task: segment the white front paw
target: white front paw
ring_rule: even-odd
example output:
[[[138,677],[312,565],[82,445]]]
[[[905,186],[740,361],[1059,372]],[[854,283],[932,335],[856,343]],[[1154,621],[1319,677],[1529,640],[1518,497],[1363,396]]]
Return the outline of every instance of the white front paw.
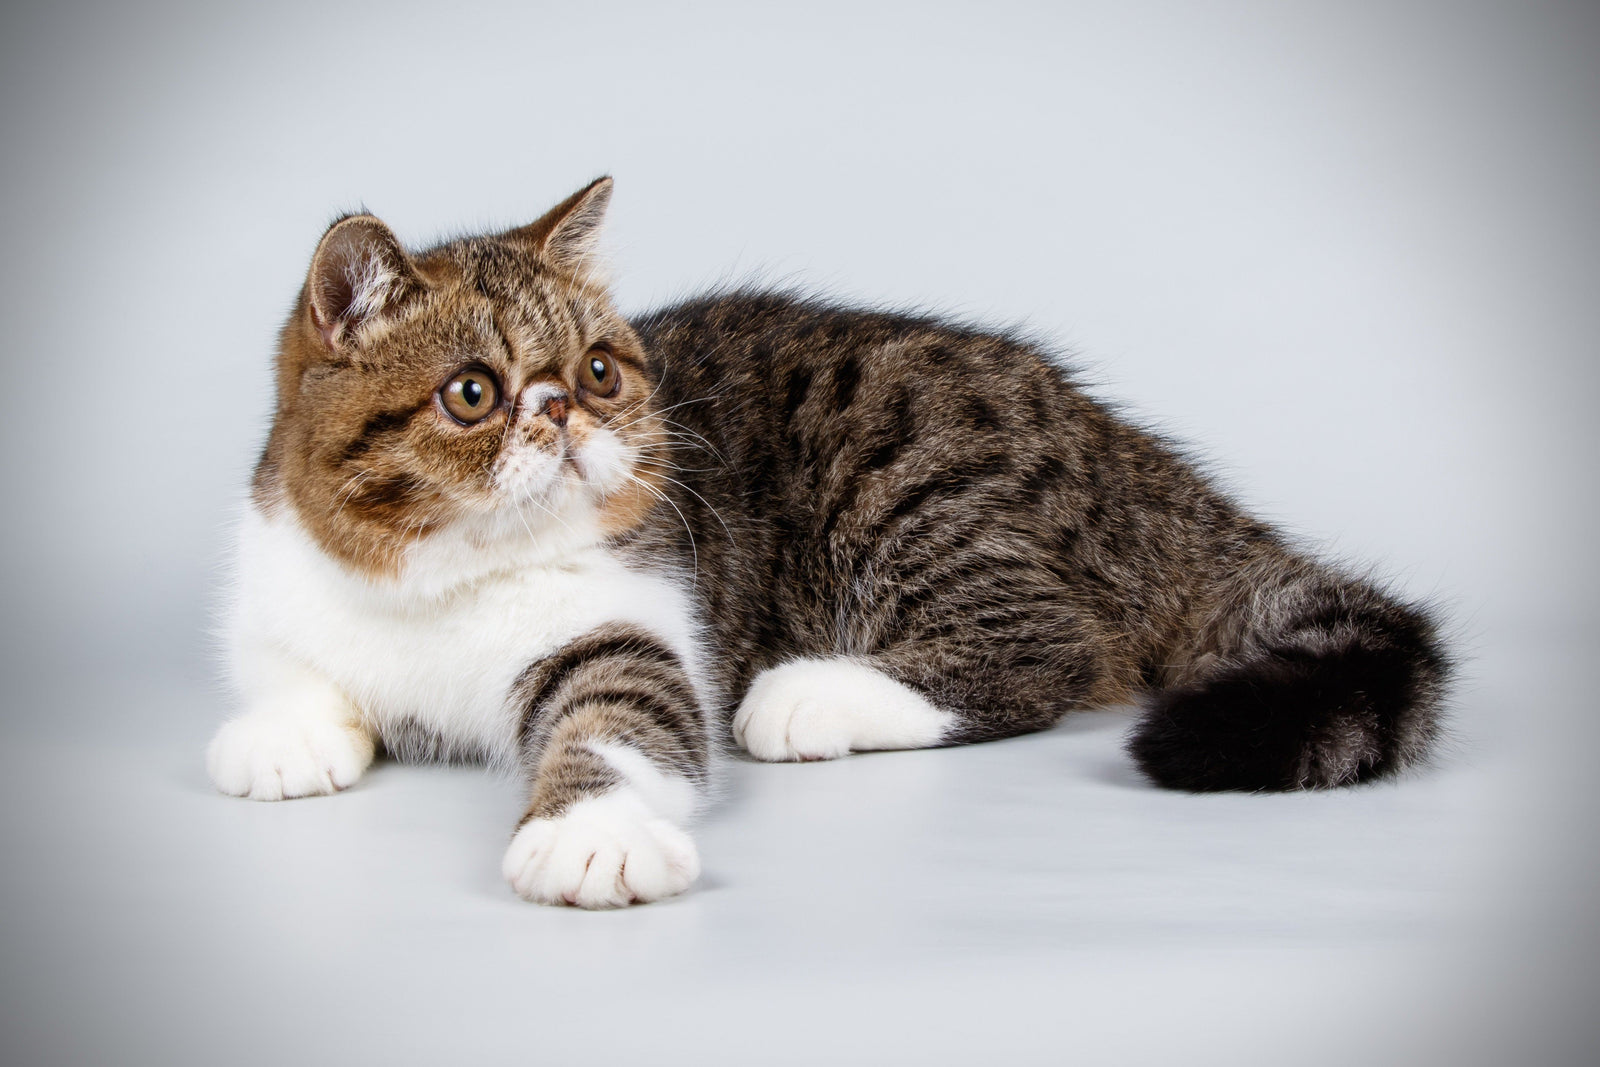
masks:
[[[360,728],[319,717],[253,712],[225,723],[207,749],[207,767],[214,785],[223,793],[259,800],[276,800],[333,793],[355,783],[373,759],[373,741]]]
[[[631,790],[624,788],[602,796],[579,801],[558,817],[529,820],[518,830],[504,857],[503,873],[521,898],[547,904],[571,904],[590,909],[611,908],[657,900],[683,892],[700,873],[696,846],[687,834],[655,813]]]
[[[799,659],[762,672],[750,687],[731,724],[736,741],[758,759],[769,761],[820,760],[837,758],[853,751],[931,747],[939,743],[956,717],[931,705],[921,694],[869,665],[845,658]]]

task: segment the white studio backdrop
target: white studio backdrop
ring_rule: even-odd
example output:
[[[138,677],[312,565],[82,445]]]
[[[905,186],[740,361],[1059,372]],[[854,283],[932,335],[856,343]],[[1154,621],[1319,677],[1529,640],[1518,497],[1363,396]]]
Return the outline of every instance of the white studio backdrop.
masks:
[[[1418,1034],[1537,1016],[1553,1033],[1592,1014],[1596,933],[1592,753],[1600,742],[1588,677],[1596,627],[1594,402],[1600,321],[1600,9],[1589,3],[1169,3],[1119,4],[24,3],[0,12],[0,351],[10,392],[0,430],[5,701],[0,786],[44,782],[5,806],[24,857],[0,872],[0,897],[63,903],[50,915],[7,906],[0,951],[62,972],[0,971],[0,1001],[19,991],[52,1003],[91,974],[109,988],[139,985],[150,957],[131,950],[162,905],[187,922],[189,890],[242,879],[285,824],[216,807],[198,777],[198,750],[216,717],[206,632],[230,520],[268,425],[272,344],[323,227],[340,212],[366,207],[412,244],[528,221],[601,172],[618,180],[606,239],[623,307],[640,311],[720,283],[762,281],[1025,329],[1072,358],[1095,393],[1184,443],[1264,516],[1443,605],[1467,655],[1458,746],[1432,785],[1395,795],[1350,794],[1349,811],[1409,809],[1408,833],[1467,825],[1479,807],[1495,814],[1495,843],[1475,859],[1502,921],[1496,968],[1474,947],[1446,980],[1482,984],[1482,1018],[1417,1016]],[[120,856],[184,856],[182,871],[141,871],[151,899],[56,885],[91,853],[28,814],[80,796],[83,819],[140,817],[85,789],[147,798],[186,774]],[[1115,743],[1091,724],[1028,749],[884,765],[884,775],[961,777],[987,761],[1024,769],[1057,758],[1120,765]],[[607,934],[565,926],[569,954],[662,928],[696,946],[694,901],[679,913],[631,912]],[[471,780],[391,777],[404,816],[455,795],[456,809],[496,806]],[[293,808],[287,817],[337,855],[343,829],[393,800],[375,793],[338,809]],[[101,730],[112,775],[82,784],[25,746],[39,737],[70,750]],[[125,1001],[81,1004],[158,1048],[174,1038]],[[1113,1048],[1129,1007],[1083,963],[1076,978],[1107,1010],[1101,1036]],[[701,902],[708,913],[763,906],[748,855],[741,891]],[[451,924],[421,932],[437,958],[471,960]],[[384,935],[384,982],[404,985],[408,946]],[[441,815],[429,843],[478,848]],[[117,755],[126,738],[142,738],[159,771]],[[232,866],[192,848],[200,840],[236,844]],[[410,885],[423,915],[460,904]],[[197,963],[194,988],[220,999],[228,991]],[[1472,776],[1515,749],[1517,774]],[[1061,788],[1101,803],[1109,793],[1087,779]],[[1189,984],[1176,970],[1156,994],[1180,1000]],[[311,988],[255,975],[289,1000]],[[710,832],[750,845],[736,817]],[[53,930],[111,931],[57,946]],[[289,882],[241,889],[270,904]],[[1164,800],[1130,793],[1123,816]],[[751,793],[780,780],[742,770]],[[1127,840],[1130,870],[1148,840]],[[1139,970],[1115,949],[1106,967]]]
[[[1574,6],[1239,4],[1097,5],[412,5],[51,4],[8,10],[4,40],[6,369],[19,394],[4,425],[13,655],[52,658],[83,639],[122,663],[198,662],[195,635],[232,501],[265,431],[272,341],[323,225],[340,211],[366,206],[413,243],[527,220],[599,172],[619,181],[608,237],[623,305],[639,310],[715,283],[757,279],[1027,328],[1075,356],[1098,393],[1190,444],[1265,514],[1455,606],[1473,634],[1491,621],[1586,613],[1596,574],[1589,538],[1596,260],[1594,19]]]

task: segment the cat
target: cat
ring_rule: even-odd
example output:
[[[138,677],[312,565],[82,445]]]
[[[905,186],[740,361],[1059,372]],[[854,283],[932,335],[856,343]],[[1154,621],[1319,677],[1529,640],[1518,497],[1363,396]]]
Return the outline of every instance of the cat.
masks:
[[[1163,440],[1119,420],[1029,342],[928,317],[851,309],[780,292],[723,291],[629,320],[615,308],[593,255],[613,183],[602,177],[529,226],[411,253],[372,215],[345,216],[323,235],[277,347],[276,410],[241,529],[228,646],[243,712],[220,728],[207,753],[210,775],[221,792],[266,800],[331,793],[354,784],[380,748],[401,759],[472,759],[523,771],[530,798],[503,860],[504,876],[524,899],[600,909],[665,898],[686,890],[700,869],[689,827],[727,736],[758,760],[826,760],[859,751],[957,745],[1045,729],[1074,709],[1142,702],[1128,751],[1154,784],[1191,791],[1319,789],[1381,778],[1426,758],[1438,735],[1451,662],[1429,611],[1306,555],[1234,505]]]

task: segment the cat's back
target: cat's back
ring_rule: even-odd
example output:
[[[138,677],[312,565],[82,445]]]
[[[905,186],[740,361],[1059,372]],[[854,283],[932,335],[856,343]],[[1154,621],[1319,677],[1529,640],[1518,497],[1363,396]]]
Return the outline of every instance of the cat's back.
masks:
[[[1190,507],[1220,502],[1201,476],[1162,439],[1127,423],[1075,386],[1064,364],[1039,345],[1016,334],[921,314],[844,306],[787,292],[741,291],[697,298],[647,314],[635,322],[661,378],[658,396],[673,419],[718,442],[730,474],[754,472],[761,482],[795,475],[808,495],[830,488],[851,497],[876,483],[962,485],[1001,504],[1000,512],[1050,512],[1068,496],[1076,508],[1102,507],[1102,522],[1128,516],[1141,505]]]
[[[976,567],[1036,567],[1035,581],[1063,584],[1124,631],[1141,627],[1147,606],[1161,603],[1164,620],[1179,615],[1189,590],[1262,529],[1246,519],[1165,441],[1126,422],[1075,386],[1064,368],[1039,347],[1015,335],[921,315],[845,307],[781,292],[737,292],[695,299],[647,315],[635,323],[660,377],[659,399],[688,446],[681,480],[694,490],[677,501],[689,524],[713,531],[713,554],[721,555],[725,524],[739,530],[724,565],[807,605],[788,614],[815,620],[854,610],[861,576],[911,559],[967,559]],[[739,596],[714,602],[713,610],[732,612]]]
[[[739,404],[758,404],[791,420],[814,423],[861,415],[855,404],[891,399],[896,406],[926,397],[944,400],[961,394],[980,431],[1004,420],[1004,411],[1023,402],[1023,414],[1061,414],[1062,401],[1080,400],[1060,369],[1035,348],[1011,335],[912,312],[853,307],[790,292],[745,290],[704,296],[652,312],[634,323],[650,352],[664,367],[663,395],[691,401],[692,385],[717,386],[736,395]]]
[[[921,314],[845,306],[788,292],[744,291],[702,297],[654,312],[635,323],[653,359],[659,361],[660,398],[673,417],[716,441],[740,471],[754,471],[762,485],[775,480],[811,496],[835,496],[867,480],[910,484],[926,478],[963,479],[973,486],[1019,480],[1042,492],[1068,467],[1083,470],[1083,458],[1093,454],[1119,429],[1101,408],[1073,387],[1062,368],[1037,348],[1011,335]]]

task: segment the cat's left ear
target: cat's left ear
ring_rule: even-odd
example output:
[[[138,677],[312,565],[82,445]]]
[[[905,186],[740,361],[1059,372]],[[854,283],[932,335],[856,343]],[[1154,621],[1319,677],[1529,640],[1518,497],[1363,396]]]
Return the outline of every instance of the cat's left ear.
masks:
[[[586,264],[596,251],[602,221],[611,196],[613,180],[605,175],[566,199],[537,221],[509,232],[504,237],[528,248],[552,267],[569,273],[584,273]]]
[[[340,347],[366,322],[398,308],[425,288],[411,261],[390,229],[372,215],[347,216],[331,226],[317,246],[306,283],[307,300],[312,322],[330,347]]]

